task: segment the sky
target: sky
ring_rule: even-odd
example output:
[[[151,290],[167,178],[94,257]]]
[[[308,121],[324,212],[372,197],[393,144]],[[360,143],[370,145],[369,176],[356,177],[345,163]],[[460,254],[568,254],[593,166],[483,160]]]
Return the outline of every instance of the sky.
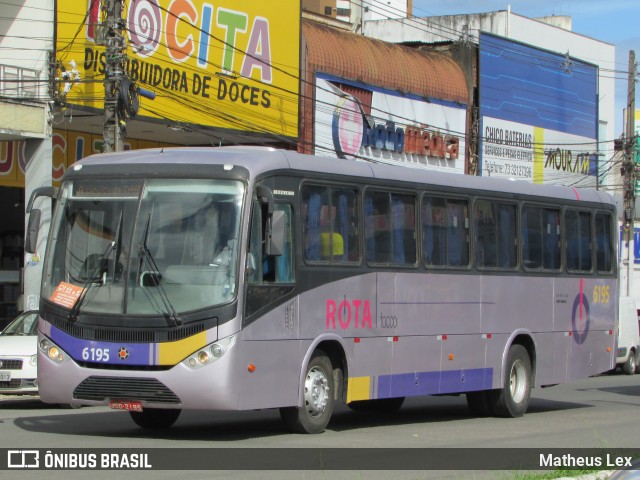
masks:
[[[636,56],[636,63],[640,62],[640,0],[572,0],[568,1],[548,0],[519,1],[481,0],[413,0],[413,15],[417,17],[490,12],[507,9],[509,5],[513,13],[532,18],[555,15],[571,16],[572,20],[572,31],[616,46],[616,65],[608,67],[617,70],[616,78],[615,131],[617,136],[623,133],[622,116],[627,103],[627,96],[629,61],[629,51],[634,49]],[[636,109],[640,109],[640,87],[636,81]]]

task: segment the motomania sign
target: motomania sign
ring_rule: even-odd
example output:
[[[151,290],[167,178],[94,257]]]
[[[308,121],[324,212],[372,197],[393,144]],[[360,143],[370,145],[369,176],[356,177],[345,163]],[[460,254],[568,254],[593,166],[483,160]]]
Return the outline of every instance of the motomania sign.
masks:
[[[376,90],[371,91],[370,115],[364,113],[365,107],[357,98],[340,90],[328,80],[318,79],[316,88],[315,133],[316,154],[336,156],[342,158],[352,157],[373,159],[389,163],[399,163],[464,172],[464,140],[463,136],[466,109],[416,99]]]

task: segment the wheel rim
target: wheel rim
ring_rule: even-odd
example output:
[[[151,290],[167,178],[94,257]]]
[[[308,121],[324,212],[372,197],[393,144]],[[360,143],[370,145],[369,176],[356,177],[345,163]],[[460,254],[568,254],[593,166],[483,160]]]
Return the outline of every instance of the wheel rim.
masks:
[[[517,360],[512,366],[510,374],[510,390],[512,399],[516,403],[521,403],[525,398],[527,386],[526,369],[522,361]]]
[[[330,392],[328,379],[322,370],[317,367],[313,367],[307,374],[305,382],[305,391],[304,395],[306,407],[309,414],[314,417],[321,415],[324,412],[328,402]]]

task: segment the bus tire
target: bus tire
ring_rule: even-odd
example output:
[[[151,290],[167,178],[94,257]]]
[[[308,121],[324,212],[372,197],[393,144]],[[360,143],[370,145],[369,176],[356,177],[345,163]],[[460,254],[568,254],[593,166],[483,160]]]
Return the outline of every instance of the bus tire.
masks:
[[[129,411],[130,415],[134,422],[139,426],[146,429],[162,429],[171,427],[175,422],[182,411],[178,409],[167,409],[149,408],[140,412]]]
[[[636,361],[636,355],[635,351],[631,350],[626,361],[623,365],[622,369],[625,374],[628,375],[632,375],[636,373],[637,366]]]
[[[528,407],[531,391],[531,384],[532,370],[530,357],[524,346],[515,344],[511,346],[508,353],[503,388],[491,392],[492,399],[491,404],[492,413],[496,416],[514,418],[523,416]]]
[[[333,370],[331,362],[322,350],[316,350],[310,360],[307,369],[304,380],[303,407],[286,407],[280,408],[280,415],[287,426],[294,432],[313,434],[322,433],[328,424],[333,411],[335,394],[335,388]]]
[[[346,404],[351,410],[361,412],[396,413],[402,406],[406,397],[397,397],[393,398],[376,399],[355,401]]]
[[[473,392],[467,392],[466,394],[467,404],[472,415],[480,417],[486,417],[492,415],[491,406],[491,400],[490,396],[492,392],[490,391],[475,391]]]

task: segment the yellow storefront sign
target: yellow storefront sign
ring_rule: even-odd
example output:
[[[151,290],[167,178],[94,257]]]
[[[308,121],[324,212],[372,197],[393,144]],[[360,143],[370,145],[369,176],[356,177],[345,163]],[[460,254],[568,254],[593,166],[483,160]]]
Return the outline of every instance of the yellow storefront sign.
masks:
[[[26,159],[25,150],[27,142],[23,140],[21,141],[12,141],[0,142],[0,186],[17,187],[24,188],[25,181],[24,177],[26,164]]]
[[[215,3],[199,0],[125,0],[123,17],[128,46],[124,62],[127,76],[137,86],[156,93],[155,100],[141,99],[138,116],[237,131],[274,134],[297,139],[300,42],[300,2],[291,0],[266,1],[224,0]],[[86,0],[81,2],[57,1],[57,59],[65,69],[74,62],[81,78],[70,88],[66,98],[67,104],[103,109],[106,60],[104,46],[100,46],[102,33],[100,0]]]

